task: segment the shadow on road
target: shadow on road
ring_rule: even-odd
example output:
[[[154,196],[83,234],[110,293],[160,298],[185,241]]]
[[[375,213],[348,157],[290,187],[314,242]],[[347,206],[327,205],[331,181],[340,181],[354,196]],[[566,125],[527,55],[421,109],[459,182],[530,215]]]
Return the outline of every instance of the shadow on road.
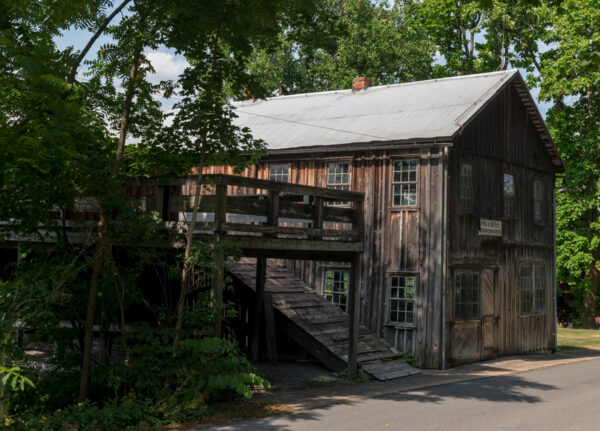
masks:
[[[405,401],[414,401],[430,403],[439,403],[447,399],[473,399],[497,402],[510,402],[537,403],[542,401],[541,397],[531,394],[532,391],[538,391],[559,390],[557,386],[527,380],[517,375],[506,375],[508,376],[490,377],[457,383],[427,388],[406,392],[375,397],[375,399]]]

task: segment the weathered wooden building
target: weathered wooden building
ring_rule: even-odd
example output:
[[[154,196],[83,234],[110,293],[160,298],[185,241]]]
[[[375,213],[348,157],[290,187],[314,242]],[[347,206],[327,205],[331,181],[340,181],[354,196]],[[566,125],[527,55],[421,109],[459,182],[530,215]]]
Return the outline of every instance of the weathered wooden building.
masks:
[[[565,168],[540,114],[519,72],[515,70],[369,88],[368,82],[355,80],[358,87],[348,90],[288,96],[235,103],[238,121],[267,143],[269,155],[245,171],[244,176],[364,192],[365,251],[362,258],[361,321],[405,354],[413,355],[417,367],[438,368],[505,355],[551,351],[555,346],[555,253],[554,190],[555,176]],[[349,269],[340,263],[316,261],[288,261],[289,270],[310,284],[315,290],[345,309]]]

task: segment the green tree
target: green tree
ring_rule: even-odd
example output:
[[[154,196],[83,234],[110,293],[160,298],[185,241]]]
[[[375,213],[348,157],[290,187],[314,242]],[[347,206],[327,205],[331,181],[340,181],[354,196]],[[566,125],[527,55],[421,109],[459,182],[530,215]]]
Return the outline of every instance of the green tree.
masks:
[[[582,327],[593,327],[597,310],[598,272],[600,268],[600,168],[600,111],[596,107],[599,102],[600,82],[600,11],[596,2],[591,0],[563,1],[560,7],[552,8],[550,17],[553,25],[544,41],[551,47],[541,57],[541,99],[554,103],[547,116],[548,125],[565,163],[567,169],[564,178],[559,180],[557,198],[557,261],[559,278],[568,281],[573,291],[578,292],[582,303]]]
[[[374,86],[430,78],[434,48],[421,25],[415,19],[421,4],[412,0],[393,2],[392,6],[385,1],[354,0],[336,1],[325,1],[325,8],[309,24],[294,31],[289,29],[281,35],[281,44],[275,49],[256,49],[249,67],[251,72],[263,83],[268,95],[274,93],[287,94],[351,88],[352,78],[360,76],[371,77]],[[253,96],[265,96],[264,92],[256,94],[251,91]]]
[[[543,38],[550,23],[547,6],[535,1],[496,1],[490,2],[475,0],[425,0],[419,16],[424,26],[436,45],[443,61],[434,67],[436,76],[449,76],[463,74],[479,73],[518,67],[523,68],[530,72],[540,72],[539,55],[539,42]]]

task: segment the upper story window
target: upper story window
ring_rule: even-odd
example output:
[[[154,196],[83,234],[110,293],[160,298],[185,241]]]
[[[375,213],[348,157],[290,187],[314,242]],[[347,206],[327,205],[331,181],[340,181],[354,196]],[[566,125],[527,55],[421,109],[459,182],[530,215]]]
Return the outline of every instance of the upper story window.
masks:
[[[505,173],[503,183],[503,214],[505,218],[509,218],[513,217],[514,213],[515,190],[514,187],[514,175]]]
[[[328,164],[327,185],[328,188],[340,190],[350,190],[350,162],[331,162]],[[349,202],[330,202],[329,205],[347,205]]]
[[[468,164],[460,164],[459,191],[459,205],[461,210],[468,211],[472,210],[473,206],[473,172],[472,165]]]
[[[395,275],[389,276],[389,312],[388,319],[389,323],[413,324],[415,320],[414,317],[414,309],[415,293],[417,281],[417,277],[413,276]]]
[[[480,318],[480,296],[479,275],[477,272],[467,271],[460,271],[455,274],[455,285],[454,308],[455,320],[476,320]]]
[[[274,181],[285,182],[289,182],[289,164],[275,164],[270,166],[269,171],[269,180]]]
[[[342,270],[326,270],[326,277],[325,296],[329,301],[338,306],[344,311],[347,311],[347,296],[349,280],[349,272]]]
[[[537,265],[530,264],[521,266],[520,277],[520,288],[521,310],[521,315],[534,314],[544,314],[546,309],[546,285],[544,275],[544,265]]]
[[[543,223],[543,217],[544,209],[543,200],[544,190],[543,183],[540,179],[535,179],[533,183],[533,207],[534,221],[537,223]]]
[[[417,160],[403,160],[399,161],[395,161],[393,165],[393,179],[392,183],[393,203],[394,206],[415,206],[417,203]]]

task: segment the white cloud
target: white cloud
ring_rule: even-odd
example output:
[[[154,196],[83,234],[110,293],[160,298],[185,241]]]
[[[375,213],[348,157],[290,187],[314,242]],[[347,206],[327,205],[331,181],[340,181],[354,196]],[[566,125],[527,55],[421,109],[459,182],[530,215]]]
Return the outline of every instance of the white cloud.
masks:
[[[184,57],[163,51],[151,51],[145,53],[147,58],[155,69],[156,73],[151,79],[151,81],[158,82],[162,80],[176,80],[179,76],[189,64]]]

